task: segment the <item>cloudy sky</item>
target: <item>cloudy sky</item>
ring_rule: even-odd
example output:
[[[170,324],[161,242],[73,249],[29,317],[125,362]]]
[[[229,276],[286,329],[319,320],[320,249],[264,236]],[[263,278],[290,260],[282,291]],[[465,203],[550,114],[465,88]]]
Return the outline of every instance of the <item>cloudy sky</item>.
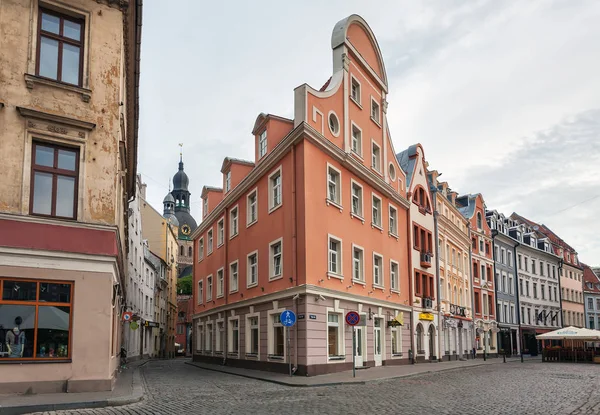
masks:
[[[203,184],[221,186],[220,166],[225,156],[253,159],[252,125],[260,111],[293,117],[293,89],[304,82],[319,88],[332,73],[331,32],[336,22],[354,12],[364,17],[373,29],[384,55],[390,88],[388,118],[395,148],[399,151],[416,142],[423,143],[430,167],[443,173],[443,178],[459,193],[482,192],[488,206],[508,214],[514,211],[548,226],[578,250],[582,261],[600,266],[600,104],[600,2],[595,0],[499,1],[378,1],[379,9],[372,8],[374,2],[354,1],[266,1],[236,2],[180,1],[179,7],[165,7],[163,2],[152,0],[144,3],[142,59],[139,173],[148,185],[148,199],[159,211],[170,180],[177,169],[179,143],[183,143],[185,168],[190,180],[193,216],[200,218],[200,195]]]

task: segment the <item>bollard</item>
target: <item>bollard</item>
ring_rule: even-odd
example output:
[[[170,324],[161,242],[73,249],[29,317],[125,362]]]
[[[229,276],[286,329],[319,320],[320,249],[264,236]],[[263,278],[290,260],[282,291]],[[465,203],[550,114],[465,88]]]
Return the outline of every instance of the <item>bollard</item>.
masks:
[[[486,358],[486,351],[484,348],[483,355],[484,361],[488,360]]]
[[[506,352],[503,356],[503,363],[506,363]]]

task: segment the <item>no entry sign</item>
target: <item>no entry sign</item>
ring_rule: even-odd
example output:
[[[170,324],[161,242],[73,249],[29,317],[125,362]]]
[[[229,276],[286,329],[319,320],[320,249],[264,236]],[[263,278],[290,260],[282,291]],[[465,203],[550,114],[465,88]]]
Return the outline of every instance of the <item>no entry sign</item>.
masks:
[[[358,313],[354,311],[351,311],[347,313],[345,319],[347,324],[351,326],[353,326],[357,325],[360,321],[360,317]]]

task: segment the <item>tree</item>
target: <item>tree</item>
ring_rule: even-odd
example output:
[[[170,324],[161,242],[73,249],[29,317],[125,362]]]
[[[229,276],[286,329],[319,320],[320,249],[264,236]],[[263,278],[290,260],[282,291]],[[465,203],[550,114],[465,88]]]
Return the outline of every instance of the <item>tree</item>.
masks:
[[[188,295],[192,295],[192,285],[193,283],[191,274],[187,276],[178,279],[177,284],[177,294]]]

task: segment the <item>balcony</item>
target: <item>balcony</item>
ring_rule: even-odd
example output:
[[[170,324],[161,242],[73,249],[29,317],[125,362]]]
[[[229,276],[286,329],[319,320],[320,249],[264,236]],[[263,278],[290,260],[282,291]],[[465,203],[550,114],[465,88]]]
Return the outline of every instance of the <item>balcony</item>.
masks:
[[[424,268],[430,268],[431,266],[432,258],[432,254],[428,252],[421,252],[420,257],[420,266]]]

